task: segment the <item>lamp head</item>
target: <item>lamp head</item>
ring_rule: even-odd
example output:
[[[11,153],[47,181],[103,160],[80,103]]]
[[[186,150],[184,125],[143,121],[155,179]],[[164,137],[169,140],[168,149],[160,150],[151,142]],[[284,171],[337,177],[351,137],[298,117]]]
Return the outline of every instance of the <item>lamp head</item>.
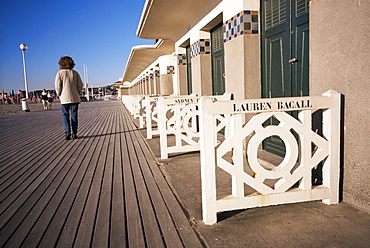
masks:
[[[20,43],[20,49],[23,51],[27,50],[28,48],[26,44],[22,43],[21,45]]]

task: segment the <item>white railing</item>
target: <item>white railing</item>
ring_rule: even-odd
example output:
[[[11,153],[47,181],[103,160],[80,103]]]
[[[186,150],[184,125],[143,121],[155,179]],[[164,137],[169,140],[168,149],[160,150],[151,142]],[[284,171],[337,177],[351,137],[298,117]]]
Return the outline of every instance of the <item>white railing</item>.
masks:
[[[158,122],[158,102],[159,96],[146,96],[145,98],[145,116],[146,118],[145,123],[147,131],[147,139],[151,139],[154,135],[159,135]],[[196,96],[194,95],[184,95],[176,96],[170,95],[172,96],[165,96],[162,98],[169,99],[180,99],[192,97]]]
[[[134,114],[134,119],[139,119],[139,128],[143,128],[144,126],[144,118],[146,110],[145,109],[145,96],[136,96],[134,106],[134,111],[133,116]]]
[[[133,103],[132,105],[133,99],[134,97],[130,95],[122,95],[121,98],[122,103],[124,104],[130,113],[131,115],[133,112]]]
[[[145,96],[139,95],[126,95],[121,97],[121,101],[124,103],[126,107],[130,112],[134,119],[139,119],[139,127],[142,128],[144,127],[144,117],[146,112],[145,107],[146,107],[145,100]]]
[[[153,135],[159,135],[158,124],[158,97],[145,96],[145,106],[146,111],[145,112],[146,120],[147,138],[148,139],[152,139]]]
[[[205,97],[200,100],[200,138],[203,220],[207,224],[213,224],[217,222],[217,212],[305,201],[320,200],[328,204],[338,203],[339,193],[340,126],[340,93],[329,91],[318,97],[279,98],[237,101],[219,101],[213,102],[211,98]],[[285,144],[285,156],[281,163],[271,168],[261,165],[257,155],[263,141],[272,136],[278,136]],[[218,144],[214,142],[217,131],[215,116],[230,114],[230,133],[223,142]],[[220,168],[231,175],[230,195],[225,196],[218,194],[216,188],[216,173]],[[311,170],[316,167],[321,162],[323,166],[323,185],[312,186],[311,179]],[[312,116],[315,112],[320,114],[322,118],[322,136],[312,130]],[[272,118],[276,119],[279,124],[266,126],[266,121]],[[244,123],[245,114],[255,114],[248,122]],[[298,120],[286,112],[298,111]],[[245,185],[249,185],[248,192],[246,190]]]
[[[161,159],[167,159],[169,154],[173,153],[195,151],[199,151],[200,147],[199,138],[199,132],[198,117],[199,119],[198,102],[201,97],[191,96],[181,96],[177,97],[159,97],[158,102],[158,128],[160,136],[160,143]],[[216,96],[211,96],[212,101],[223,100],[230,100],[231,94],[225,93],[224,95]],[[226,125],[225,116],[218,116],[218,130],[222,129]],[[174,142],[169,142],[168,137],[170,136],[174,138]]]

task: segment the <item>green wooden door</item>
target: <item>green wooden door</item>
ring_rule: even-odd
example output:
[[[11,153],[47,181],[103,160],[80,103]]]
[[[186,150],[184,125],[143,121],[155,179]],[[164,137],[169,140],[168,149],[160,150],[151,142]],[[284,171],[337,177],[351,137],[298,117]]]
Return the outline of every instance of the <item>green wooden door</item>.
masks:
[[[308,73],[309,65],[308,54],[309,48],[308,44],[309,36],[309,9],[308,0],[261,0],[261,60],[262,98],[284,97],[305,96],[309,95],[309,77]],[[280,138],[275,135],[264,141],[263,145],[264,149],[284,157],[285,153],[284,144]],[[270,119],[267,124],[278,124],[278,120]]]
[[[187,84],[188,94],[189,96],[192,92],[192,81],[191,64],[191,49],[189,44],[186,48],[186,60],[187,78]]]
[[[218,26],[211,30],[211,49],[212,71],[212,94],[215,95],[221,95],[225,93],[224,70],[224,57],[223,34],[223,28],[222,24],[218,25]]]

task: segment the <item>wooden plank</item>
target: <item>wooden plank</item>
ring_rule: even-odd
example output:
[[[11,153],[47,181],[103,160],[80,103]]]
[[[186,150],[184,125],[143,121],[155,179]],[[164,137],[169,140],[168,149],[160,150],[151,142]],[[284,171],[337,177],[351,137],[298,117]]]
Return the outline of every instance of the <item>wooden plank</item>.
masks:
[[[9,185],[14,183],[17,180],[23,181],[24,179],[23,175],[32,173],[31,171],[37,168],[33,165],[38,162],[37,159],[46,161],[46,160],[50,159],[50,154],[55,154],[56,151],[60,150],[64,143],[59,143],[55,145],[51,146],[45,146],[45,143],[48,143],[53,136],[48,136],[39,140],[39,143],[40,144],[29,150],[17,149],[18,155],[14,158],[4,165],[4,167],[7,166],[0,174],[0,184],[2,187],[1,193],[9,187]],[[27,164],[29,166],[23,166]],[[13,190],[16,188],[12,188]]]
[[[43,198],[37,202],[35,207],[32,208],[32,204],[32,200],[31,203],[30,207],[32,210],[28,216],[26,217],[29,218],[35,218],[40,214],[37,214],[37,211],[40,211],[44,208],[39,204],[42,203],[48,203],[48,198],[44,196],[48,194],[44,194]],[[69,159],[65,156],[62,156],[63,159],[58,163],[63,165],[64,167],[69,168],[73,160]],[[45,192],[49,194],[56,191],[58,189],[58,185],[55,180],[54,178],[53,181],[53,187],[48,187],[48,190]],[[71,147],[72,152],[73,150],[72,157],[77,154],[79,153],[78,149],[83,149],[81,148],[83,147],[78,144],[73,144],[75,145]],[[26,230],[29,224],[33,222],[29,221],[23,220],[23,223],[26,227],[25,226]],[[18,236],[15,240],[17,242],[21,240]],[[67,185],[68,184],[68,180],[62,179],[58,179],[60,180],[64,180],[63,183],[67,181]],[[18,227],[17,233],[19,234],[20,233],[19,228]],[[49,203],[48,207],[54,205]],[[31,197],[37,194],[33,193]],[[79,142],[82,140],[78,140],[75,142]],[[54,161],[58,161],[57,157]],[[75,147],[77,147],[77,150],[74,150]],[[64,192],[64,190],[58,190]],[[72,144],[74,143],[70,143],[68,144]],[[22,211],[17,212],[18,213]]]
[[[127,226],[127,236],[128,240],[126,245],[129,247],[145,247],[145,239],[144,237],[142,221],[139,210],[139,204],[137,198],[134,179],[132,169],[130,163],[131,163],[130,158],[131,154],[127,144],[131,141],[130,140],[127,134],[131,131],[125,124],[124,120],[122,124],[124,126],[125,132],[121,137],[122,141],[123,172],[124,192],[126,210]]]
[[[49,145],[54,138],[54,130],[55,128],[48,125],[40,124],[35,123],[34,126],[26,126],[29,124],[24,122],[18,123],[17,122],[12,125],[13,130],[5,132],[2,129],[0,133],[2,139],[7,142],[0,142],[2,145],[1,149],[0,164],[0,178],[6,165],[12,162],[17,161],[23,157],[27,157],[25,151],[31,156],[36,147],[44,146],[43,142],[48,142]],[[9,133],[12,135],[10,137],[6,138],[4,133]],[[51,123],[55,126],[57,124]],[[17,128],[20,127],[20,130]],[[32,133],[29,131],[32,130]],[[33,134],[36,133],[36,135]]]
[[[8,195],[8,191],[3,191],[1,195],[1,199],[4,199],[0,207],[0,213],[1,211],[0,220],[0,228],[4,226],[11,216],[17,212],[19,207],[21,207],[26,200],[30,197],[37,188],[42,186],[45,187],[50,184],[50,181],[46,181],[38,180],[38,178],[45,179],[49,178],[50,176],[54,176],[58,173],[60,168],[54,166],[57,166],[60,158],[61,160],[66,154],[65,150],[62,150],[58,153],[56,153],[58,159],[53,161],[49,166],[45,163],[41,163],[45,160],[38,161],[34,166],[38,168],[30,174],[26,173],[19,178],[16,183],[20,185],[12,194]],[[68,145],[71,146],[72,144]]]
[[[111,208],[112,196],[113,164],[114,150],[115,138],[115,134],[117,122],[116,113],[116,108],[110,115],[112,116],[112,120],[110,134],[106,137],[109,139],[105,142],[106,148],[106,152],[105,165],[103,175],[100,195],[97,204],[97,209],[96,218],[93,237],[92,242],[93,247],[109,247],[109,233]]]
[[[31,197],[26,201],[22,208],[31,209],[31,210],[28,214],[22,221],[16,230],[16,235],[12,235],[10,240],[6,243],[12,246],[17,247],[21,246],[25,238],[31,230],[33,224],[38,220],[40,216],[48,206],[49,210],[51,206],[55,206],[51,200],[55,198],[61,198],[63,195],[57,192],[64,192],[69,186],[70,180],[67,178],[75,176],[78,166],[70,167],[70,163],[77,158],[67,158],[69,162],[64,163],[63,159],[59,164],[63,166],[60,171],[55,178],[51,178],[48,180],[52,180],[52,185],[45,187],[40,186],[36,191],[32,193]],[[39,193],[40,195],[38,200],[34,199],[38,194],[38,191],[47,188],[47,190]],[[21,208],[12,218],[18,219],[17,215],[22,212]],[[76,152],[81,152],[78,151],[79,147],[78,146]],[[40,228],[36,231],[40,233]],[[12,220],[11,223],[15,223]]]
[[[126,225],[124,198],[123,178],[122,157],[122,145],[123,140],[121,136],[122,136],[125,131],[122,124],[123,122],[122,115],[123,117],[122,109],[118,108],[118,114],[116,124],[116,131],[114,147],[113,175],[112,198],[112,202],[111,206],[112,208],[110,224],[110,247],[121,247],[127,245],[126,230],[127,232]]]
[[[167,246],[179,247],[183,246],[181,239],[180,239],[175,226],[173,222],[170,214],[163,200],[157,185],[153,178],[146,159],[144,155],[140,144],[137,139],[138,137],[135,133],[138,131],[136,130],[130,133],[132,134],[131,138],[134,146],[135,146],[137,157],[138,155],[139,164],[145,180],[146,187],[150,196],[159,224],[161,228],[164,239]],[[132,124],[130,128],[134,129],[135,128]]]
[[[157,183],[162,195],[165,202],[170,211],[172,217],[176,225],[178,231],[183,241],[185,247],[203,247],[202,243],[191,226],[184,212],[166,181],[165,180],[156,163],[154,159],[154,155],[149,152],[145,152],[144,154],[150,166],[153,176]],[[149,151],[150,149],[139,132],[137,132],[138,140],[142,149],[146,149]]]
[[[104,174],[104,170],[106,165],[106,160],[107,148],[105,143],[109,141],[109,135],[104,135],[102,138],[102,142],[103,146],[98,151],[97,156],[92,162],[89,166],[92,166],[94,163],[95,168],[96,168],[93,176],[92,183],[90,187],[88,197],[84,209],[80,224],[75,241],[74,245],[78,247],[86,247],[90,246],[92,238],[96,216],[97,208],[99,199],[101,192],[101,187]],[[108,126],[112,124],[112,119],[110,115],[107,121],[108,124],[105,133],[108,133]],[[66,247],[63,245],[57,245],[61,247]]]
[[[21,211],[20,212],[21,214]],[[3,232],[2,233],[3,235]]]
[[[133,145],[134,141],[131,134],[134,130],[127,133],[127,139],[129,142],[127,143],[130,154],[131,165],[134,178],[137,195],[140,207],[140,212],[142,216],[142,220],[143,224],[146,243],[147,247],[164,247],[164,245],[159,228],[152,205],[150,197],[142,175],[136,151]]]
[[[29,157],[34,154],[33,151],[37,151],[33,147],[42,147],[42,142],[49,141],[50,143],[51,134],[52,134],[50,130],[47,131],[48,136],[44,135],[38,136],[40,134],[35,135],[30,131],[36,128],[44,131],[48,128],[44,128],[40,129],[40,125],[35,124],[35,126],[28,126],[28,122],[20,122],[16,119],[12,119],[8,125],[13,129],[7,130],[0,129],[0,133],[1,137],[4,142],[0,142],[1,147],[0,150],[0,179],[1,177],[0,184],[4,181],[4,173],[3,171],[9,163],[11,167],[7,169],[12,169],[21,163],[20,159],[23,159]],[[4,122],[8,118],[0,117],[0,122]],[[30,147],[25,146],[26,140],[29,140]],[[28,152],[28,156],[25,156],[24,150]],[[6,133],[11,135],[6,139]],[[23,115],[18,116],[20,117]],[[47,140],[44,139],[47,138]]]
[[[65,163],[69,158],[65,151],[59,154],[53,162],[42,171],[40,171],[39,177],[34,179],[30,185],[26,188],[24,190],[10,206],[1,214],[2,234],[6,234],[6,236],[10,236],[13,232],[21,223],[26,217],[33,208],[35,203],[39,203],[41,206],[35,210],[41,210],[49,200],[54,192],[54,188],[50,187],[52,183],[55,185],[59,185],[65,173],[68,172],[69,168],[65,166]],[[40,199],[44,193],[46,198],[43,202]],[[5,243],[5,240],[1,239],[5,236],[1,236],[0,239],[0,243]],[[19,231],[18,234],[15,238],[16,241],[18,239]],[[2,222],[7,220],[6,224]],[[63,175],[58,177],[61,173]],[[35,175],[36,178],[39,175]]]
[[[33,227],[26,239],[25,243],[31,246],[36,247],[43,235],[52,219],[61,220],[65,221],[79,189],[84,176],[88,171],[88,166],[84,166],[83,162],[87,157],[91,157],[95,150],[97,141],[95,137],[85,139],[81,138],[77,140],[79,146],[83,147],[82,153],[74,152],[76,159],[71,165],[79,169],[73,178],[72,175],[65,183],[70,183],[68,189],[59,189],[66,194],[60,194],[54,195],[38,220]],[[51,223],[48,229],[52,229],[55,234],[61,232],[61,225],[55,225],[59,223],[57,221]],[[89,129],[87,133],[81,133],[89,136],[97,132],[101,129],[101,126],[97,125]],[[75,232],[68,237],[74,238]],[[68,228],[64,228],[63,231],[69,230]],[[66,237],[62,240],[68,240]]]
[[[55,231],[54,227],[56,226],[54,222],[52,222],[49,227],[47,231],[52,230],[55,232],[53,233],[59,234],[60,231]],[[61,222],[60,220],[63,218],[55,218],[57,219],[56,222],[58,223],[57,226],[60,225],[61,225],[65,222],[63,222],[65,219],[63,219],[63,221]],[[70,208],[66,207],[68,208],[59,207],[59,211],[61,208],[63,213],[63,210],[68,209]],[[72,205],[73,201],[72,202],[68,202],[67,205]],[[81,139],[76,140],[79,142],[80,140]],[[56,205],[59,203],[54,204]],[[80,182],[77,183],[80,184]],[[68,197],[64,198],[65,199]],[[65,202],[64,199],[63,201]],[[61,229],[56,229],[59,230]],[[47,233],[46,236],[47,238]]]
[[[35,115],[28,115],[28,124],[19,122],[20,117],[3,118],[8,121],[0,123],[0,127],[7,126],[1,131],[13,132],[21,130],[33,133],[41,136],[36,145],[30,136],[8,147],[0,143],[0,148],[6,147],[7,153],[0,157],[0,161],[8,161],[0,166],[0,247],[18,247],[22,246],[39,247],[83,247],[87,246],[104,247],[202,247],[200,242],[176,199],[163,177],[145,142],[134,125],[130,117],[120,102],[98,102],[82,103],[79,112],[79,140],[64,142],[60,112],[48,111],[37,113],[44,117],[53,118],[55,125],[37,124],[40,119]],[[14,159],[12,149],[18,149],[19,158]],[[8,124],[19,121],[18,128]],[[58,140],[54,144],[47,143],[49,139]],[[4,136],[10,138],[10,133]],[[180,213],[173,213],[174,209]]]
[[[16,181],[24,181],[24,176],[32,173],[32,170],[36,170],[38,168],[34,166],[35,162],[34,163],[35,158],[32,156],[23,156],[17,161],[12,161],[9,165],[10,171],[4,171],[4,174],[1,175],[0,183],[1,187],[0,195],[0,199],[10,193],[15,189],[13,184],[17,185]],[[38,152],[34,155],[41,160],[46,159],[45,154],[45,150],[43,146],[38,147]],[[55,152],[55,147],[46,148],[47,152],[51,151]],[[9,188],[10,185],[13,185],[13,187]],[[21,155],[22,151],[19,151]],[[19,178],[22,176],[23,174],[23,178]],[[27,166],[23,166],[26,164]]]
[[[48,137],[50,143],[50,136],[54,130],[61,125],[61,118],[50,118],[51,115],[55,117],[55,113],[50,112],[49,115],[45,115],[36,120],[36,118],[19,121],[20,117],[25,117],[22,115],[16,119],[12,120],[10,124],[9,123],[11,129],[5,130],[1,128],[0,134],[3,140],[7,140],[9,142],[1,142],[0,148],[1,154],[0,158],[0,162],[1,168],[9,159],[13,160],[18,158],[19,150],[23,150],[28,151],[38,145],[44,137]],[[37,136],[29,134],[30,129],[34,130]],[[45,119],[50,120],[47,122],[43,122],[39,120]],[[6,119],[0,117],[0,120]]]
[[[86,176],[77,196],[80,198],[75,199],[73,206],[67,218],[68,223],[64,225],[62,233],[57,244],[58,247],[70,247],[74,245],[77,247],[89,247],[92,239],[93,229],[95,218],[98,197],[100,192],[100,187],[102,175],[102,171],[105,159],[101,152],[104,151],[104,144],[106,137],[104,134],[108,133],[111,122],[111,118],[108,113],[105,120],[103,116],[98,124],[104,120],[105,122],[102,132],[98,136],[98,141],[95,152],[93,153],[91,158],[83,162],[85,166],[91,168]],[[99,160],[101,162],[103,159],[103,164],[99,164]],[[49,238],[53,238],[52,232]]]

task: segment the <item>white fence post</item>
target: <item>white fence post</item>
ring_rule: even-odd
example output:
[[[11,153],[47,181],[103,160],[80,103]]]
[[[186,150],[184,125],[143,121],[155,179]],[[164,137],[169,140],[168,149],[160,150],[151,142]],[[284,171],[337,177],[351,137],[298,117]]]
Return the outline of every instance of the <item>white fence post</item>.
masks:
[[[167,144],[167,124],[166,120],[167,120],[166,116],[167,112],[167,108],[163,97],[159,97],[158,102],[158,115],[157,113],[158,119],[158,128],[160,136],[160,145],[161,159],[167,159],[168,157],[167,150],[166,152]]]
[[[232,175],[232,195],[235,197],[244,197],[244,183],[241,179],[241,178],[234,175],[239,175],[244,172],[244,167],[243,169],[244,162],[243,139],[239,139],[236,144],[232,152],[232,159],[234,163],[234,171]],[[230,118],[231,134],[232,135],[236,135],[242,132],[242,121],[243,117],[242,114],[238,114],[234,115]]]
[[[311,140],[306,136],[308,135],[300,134],[299,133],[301,144],[300,143],[301,148],[300,150],[301,154],[301,158],[300,162],[303,163],[307,163],[309,158],[311,157],[311,149],[308,148],[311,146]],[[299,113],[298,116],[304,126],[305,130],[311,130],[311,125],[312,121],[311,112],[310,110],[304,110]],[[304,177],[303,177],[299,186],[302,189],[310,189],[311,187],[311,177],[312,177],[311,173],[306,173],[308,174]]]
[[[145,98],[146,120],[147,138],[150,139],[152,138],[152,108],[151,110],[152,103],[151,98],[148,96],[145,97]]]
[[[340,114],[341,95],[335,91],[329,90],[322,95],[327,96],[331,98],[331,104],[329,109],[324,110],[323,115],[323,134],[329,142],[329,157],[324,161],[323,170],[323,185],[327,186],[330,190],[329,198],[323,200],[324,203],[329,204],[338,203],[339,199],[339,184],[340,170],[339,166],[340,160]]]
[[[200,146],[202,151],[208,151],[201,153],[201,161],[202,195],[203,209],[202,207],[203,216],[203,220],[205,224],[212,224],[216,223],[217,219],[216,202],[216,166],[214,146],[214,136],[215,134],[212,127],[214,126],[214,120],[213,115],[207,113],[208,106],[212,102],[211,98],[207,97],[203,97],[200,101],[199,107],[200,111]]]
[[[158,117],[158,97],[149,97],[146,99],[148,99],[146,103],[146,122],[147,134],[147,138],[150,139],[154,136],[152,135],[159,135],[159,131],[158,122],[159,124]]]

